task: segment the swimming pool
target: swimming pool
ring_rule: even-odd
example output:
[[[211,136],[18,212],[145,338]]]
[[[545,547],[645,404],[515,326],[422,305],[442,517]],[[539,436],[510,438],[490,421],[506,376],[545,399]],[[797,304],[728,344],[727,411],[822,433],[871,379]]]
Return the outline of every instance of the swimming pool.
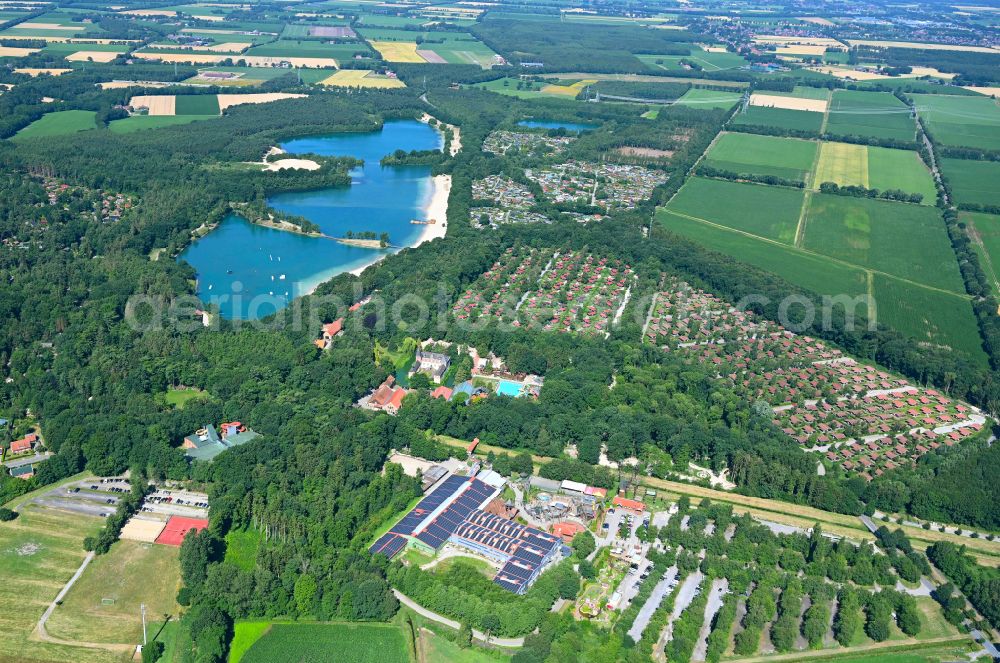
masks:
[[[509,380],[500,380],[498,385],[497,392],[499,394],[514,397],[519,397],[521,394],[523,383]]]

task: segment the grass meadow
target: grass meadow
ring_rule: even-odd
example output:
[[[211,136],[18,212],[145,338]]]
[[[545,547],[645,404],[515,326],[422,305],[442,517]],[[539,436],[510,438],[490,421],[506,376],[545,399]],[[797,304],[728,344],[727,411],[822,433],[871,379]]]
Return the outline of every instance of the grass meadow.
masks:
[[[775,240],[789,245],[793,243],[804,195],[802,190],[708,179],[695,177],[689,180],[667,206],[670,211],[691,216],[768,239]]]
[[[948,146],[969,147],[992,150],[1000,150],[1000,107],[993,98],[983,97],[931,94],[913,94],[912,97],[920,115],[924,119],[935,142]]]
[[[796,110],[759,106],[748,106],[745,112],[733,116],[733,124],[741,125],[769,126],[791,130],[809,132],[818,134],[822,126],[823,114],[818,112]]]
[[[232,529],[225,536],[226,550],[224,560],[246,571],[254,570],[257,552],[261,539],[261,534],[255,530],[240,530]]]
[[[702,108],[708,110],[713,110],[718,109],[727,110],[733,107],[743,96],[737,91],[729,92],[702,89],[698,88],[691,88],[681,97],[675,103],[676,105],[689,106],[695,108]]]
[[[32,138],[65,135],[96,128],[96,112],[84,110],[70,110],[48,113],[19,131],[12,140],[19,141]]]
[[[790,180],[808,182],[809,174],[816,156],[817,142],[790,138],[774,137],[742,133],[722,133],[706,156],[705,165],[742,174],[770,175]]]
[[[960,204],[965,203],[1000,207],[1000,163],[989,161],[967,160],[946,158],[941,161],[942,173],[951,186],[955,201]]]
[[[916,126],[906,105],[891,93],[844,90],[834,90],[831,102],[826,129],[829,134],[846,136],[853,135],[909,141],[915,140]]]

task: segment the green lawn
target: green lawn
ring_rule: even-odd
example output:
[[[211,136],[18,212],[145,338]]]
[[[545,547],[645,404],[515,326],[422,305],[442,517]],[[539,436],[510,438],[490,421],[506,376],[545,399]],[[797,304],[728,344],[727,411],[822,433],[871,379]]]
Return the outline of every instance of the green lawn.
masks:
[[[920,115],[927,123],[929,131],[935,141],[945,145],[995,150],[1000,149],[1000,107],[994,99],[988,97],[930,94],[913,94],[912,97]]]
[[[226,535],[225,540],[226,546],[225,561],[233,564],[249,572],[254,569],[257,552],[261,539],[261,534],[255,530],[241,529],[243,530],[230,530]]]
[[[21,130],[15,135],[14,140],[19,141],[32,138],[65,135],[96,128],[96,112],[83,110],[70,110],[48,113]]]
[[[816,156],[817,145],[815,141],[740,133],[723,133],[706,156],[705,165],[742,174],[769,175],[791,180],[806,182]]]
[[[199,389],[177,389],[169,388],[164,395],[164,399],[165,403],[178,409],[183,409],[190,401],[198,399],[204,399],[208,397],[207,392]]]
[[[136,115],[124,119],[111,121],[108,128],[114,133],[129,133],[149,129],[153,129],[190,123],[199,120],[217,119],[219,115],[206,115],[202,116],[192,115],[162,116],[154,116]]]
[[[411,663],[410,648],[405,635],[399,626],[392,624],[326,623],[272,623],[250,622],[250,626],[241,630],[242,623],[236,625],[230,663],[299,663],[329,661],[349,661],[353,663]]]
[[[826,130],[830,134],[847,136],[852,135],[876,137],[908,141],[915,140],[916,125],[910,114],[908,107],[891,93],[844,90],[834,90],[830,106]]]
[[[910,193],[923,194],[922,204],[935,205],[937,192],[931,173],[916,151],[893,149],[874,146],[867,147],[869,183],[870,187],[881,191],[892,190],[900,190]],[[1000,166],[996,170],[1000,176]]]
[[[954,254],[939,212],[936,208],[863,198],[815,194],[808,209],[804,233],[804,248],[834,257],[851,263],[961,294],[965,292]]]
[[[787,244],[793,244],[804,195],[803,190],[733,182],[694,177],[689,180],[667,206],[670,210]]]
[[[175,100],[175,116],[207,116],[218,115],[220,111],[217,95],[211,94],[201,94],[199,95],[176,95]]]
[[[804,132],[818,133],[822,127],[823,114],[818,112],[795,110],[758,106],[748,106],[745,112],[735,115],[732,122],[737,125],[746,125],[769,126]]]
[[[695,88],[691,88],[674,104],[678,105],[687,106],[709,110],[720,109],[727,110],[733,107],[743,96],[736,92],[727,92]]]
[[[234,624],[234,637],[230,644],[229,663],[238,663],[243,657],[247,650],[269,630],[271,626],[271,622],[265,621],[245,621]]]
[[[1000,163],[989,161],[967,160],[946,158],[941,160],[942,173],[950,184],[956,202],[960,204],[965,203],[1000,207]]]

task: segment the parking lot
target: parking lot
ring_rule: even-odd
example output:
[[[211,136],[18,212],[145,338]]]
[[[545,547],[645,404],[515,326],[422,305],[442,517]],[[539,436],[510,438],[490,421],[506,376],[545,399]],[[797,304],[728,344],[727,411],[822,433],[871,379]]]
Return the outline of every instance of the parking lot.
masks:
[[[122,496],[131,492],[131,485],[126,477],[110,477],[81,480],[51,489],[33,498],[30,502],[38,505],[91,516],[106,517],[115,511]],[[194,518],[207,518],[208,510],[208,499],[207,494],[185,490],[159,488],[148,496],[141,510],[146,513],[159,515],[165,519],[172,515],[186,516]]]

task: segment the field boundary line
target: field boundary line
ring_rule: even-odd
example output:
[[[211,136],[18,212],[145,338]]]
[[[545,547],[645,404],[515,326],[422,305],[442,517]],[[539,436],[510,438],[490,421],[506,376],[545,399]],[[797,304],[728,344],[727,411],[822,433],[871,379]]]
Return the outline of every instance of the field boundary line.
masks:
[[[827,90],[826,97],[825,97],[827,102],[826,107],[824,111],[820,129],[820,135],[823,135],[826,131],[830,110],[830,105],[832,102],[832,90]]]
[[[983,258],[995,289],[1000,293],[1000,280],[998,280],[997,273],[991,257],[982,240],[982,236],[979,232],[974,220],[970,218],[966,221],[968,230],[967,233],[971,241],[975,243],[981,250],[981,255]]]
[[[923,640],[908,638],[904,640],[896,640],[851,647],[838,647],[827,650],[809,650],[784,654],[773,654],[744,658],[735,658],[729,659],[730,663],[763,663],[773,661],[779,661],[787,663],[803,661],[811,661],[820,658],[834,660],[838,658],[852,658],[872,650],[883,652],[899,651],[905,653],[916,650],[933,648],[937,645],[955,643],[971,642],[972,638],[968,635],[960,636],[946,636]]]
[[[797,251],[810,256],[862,271],[870,271],[898,281],[929,290],[953,296],[970,302],[972,297],[966,293],[960,293],[921,283],[876,269],[855,264],[844,260],[803,248],[794,246],[748,232],[726,226],[704,219],[675,211],[662,206],[661,209],[674,215],[692,220],[716,228],[755,239],[787,249]]]
[[[811,202],[812,192],[808,190],[804,192],[803,202],[800,209],[800,215],[797,224],[793,242],[793,246],[802,250],[806,219]]]

